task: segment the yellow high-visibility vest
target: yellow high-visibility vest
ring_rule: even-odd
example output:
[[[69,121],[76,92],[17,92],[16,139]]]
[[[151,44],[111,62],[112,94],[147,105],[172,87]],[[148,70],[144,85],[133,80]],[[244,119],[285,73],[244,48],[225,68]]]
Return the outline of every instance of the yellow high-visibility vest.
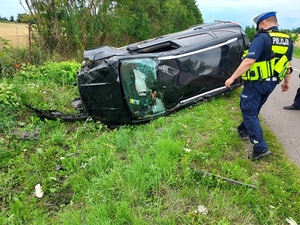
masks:
[[[260,80],[264,80],[269,77],[276,76],[281,80],[286,76],[286,72],[289,66],[289,61],[286,55],[291,41],[289,35],[276,31],[267,31],[271,39],[271,50],[272,52],[269,60],[255,62],[246,73],[242,74],[241,78],[244,80],[253,81]],[[244,51],[244,56],[248,55],[248,50]]]

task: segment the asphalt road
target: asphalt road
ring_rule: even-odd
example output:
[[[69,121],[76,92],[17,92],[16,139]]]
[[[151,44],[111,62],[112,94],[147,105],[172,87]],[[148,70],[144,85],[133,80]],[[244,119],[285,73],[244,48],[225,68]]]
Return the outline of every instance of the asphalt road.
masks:
[[[300,110],[287,110],[283,109],[283,106],[291,105],[292,104],[297,90],[300,84],[300,80],[299,76],[300,72],[300,59],[293,58],[292,62],[292,66],[294,70],[292,74],[290,90],[286,92],[282,92],[279,84],[274,91],[269,97],[267,101],[261,110],[260,114],[263,119],[273,132],[278,138],[282,143],[286,151],[286,154],[291,161],[300,168]]]

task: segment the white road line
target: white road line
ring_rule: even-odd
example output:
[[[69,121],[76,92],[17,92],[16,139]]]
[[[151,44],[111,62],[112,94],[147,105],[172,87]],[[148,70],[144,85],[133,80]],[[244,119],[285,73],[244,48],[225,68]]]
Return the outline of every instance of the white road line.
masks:
[[[293,68],[294,71],[300,72],[300,70],[298,69]]]

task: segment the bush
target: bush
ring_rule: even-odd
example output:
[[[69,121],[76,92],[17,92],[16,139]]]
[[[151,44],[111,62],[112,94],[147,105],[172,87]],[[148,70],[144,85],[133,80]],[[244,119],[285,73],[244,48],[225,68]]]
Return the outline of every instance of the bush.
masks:
[[[65,61],[61,62],[47,62],[43,65],[39,67],[29,64],[22,64],[21,67],[20,71],[16,74],[16,76],[20,76],[24,79],[28,80],[35,80],[37,79],[41,81],[45,84],[52,83],[54,83],[60,86],[69,85],[71,85],[75,83],[77,78],[77,75],[81,66],[80,64],[74,61],[69,62]]]
[[[8,128],[14,123],[16,115],[16,111],[19,106],[19,99],[16,94],[13,90],[13,86],[8,84],[5,82],[1,82],[0,85],[0,132],[4,132],[4,130]]]
[[[19,70],[21,64],[29,61],[29,49],[27,48],[22,48],[11,46],[7,40],[0,37],[0,49],[1,47],[0,56],[0,61],[2,69],[1,73],[0,74],[2,77],[7,77],[12,75],[17,71]]]
[[[61,63],[53,62],[48,62],[44,64],[45,65],[39,68],[41,72],[45,78],[51,80],[51,82],[56,83],[62,85],[71,85],[75,83],[76,81],[77,75],[79,71],[81,65],[78,63],[73,61],[71,62],[59,62]]]
[[[72,99],[78,97],[78,90],[75,84],[80,67],[80,63],[64,61],[65,62],[48,62],[43,65],[38,67],[34,65],[26,64],[22,64],[18,73],[16,73],[12,79],[17,93],[21,100],[22,105],[30,105],[37,108],[46,110],[47,109],[53,109],[65,112],[73,111],[74,109],[71,104]],[[65,92],[65,95],[61,94]]]
[[[13,86],[9,84],[8,85],[5,81],[0,83],[0,109],[3,110],[7,108],[8,107],[18,107],[19,105],[19,100],[16,94],[16,93],[13,92]]]

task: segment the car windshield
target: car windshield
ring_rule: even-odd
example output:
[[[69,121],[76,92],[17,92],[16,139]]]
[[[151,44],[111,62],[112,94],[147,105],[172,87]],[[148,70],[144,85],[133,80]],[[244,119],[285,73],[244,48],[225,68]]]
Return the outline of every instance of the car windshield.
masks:
[[[137,59],[126,59],[121,61],[120,70],[120,76],[126,100],[130,110],[134,117],[139,118],[139,119],[152,117],[166,112],[165,107],[158,93],[157,76],[156,72],[157,70],[157,61],[153,58],[139,58]]]

